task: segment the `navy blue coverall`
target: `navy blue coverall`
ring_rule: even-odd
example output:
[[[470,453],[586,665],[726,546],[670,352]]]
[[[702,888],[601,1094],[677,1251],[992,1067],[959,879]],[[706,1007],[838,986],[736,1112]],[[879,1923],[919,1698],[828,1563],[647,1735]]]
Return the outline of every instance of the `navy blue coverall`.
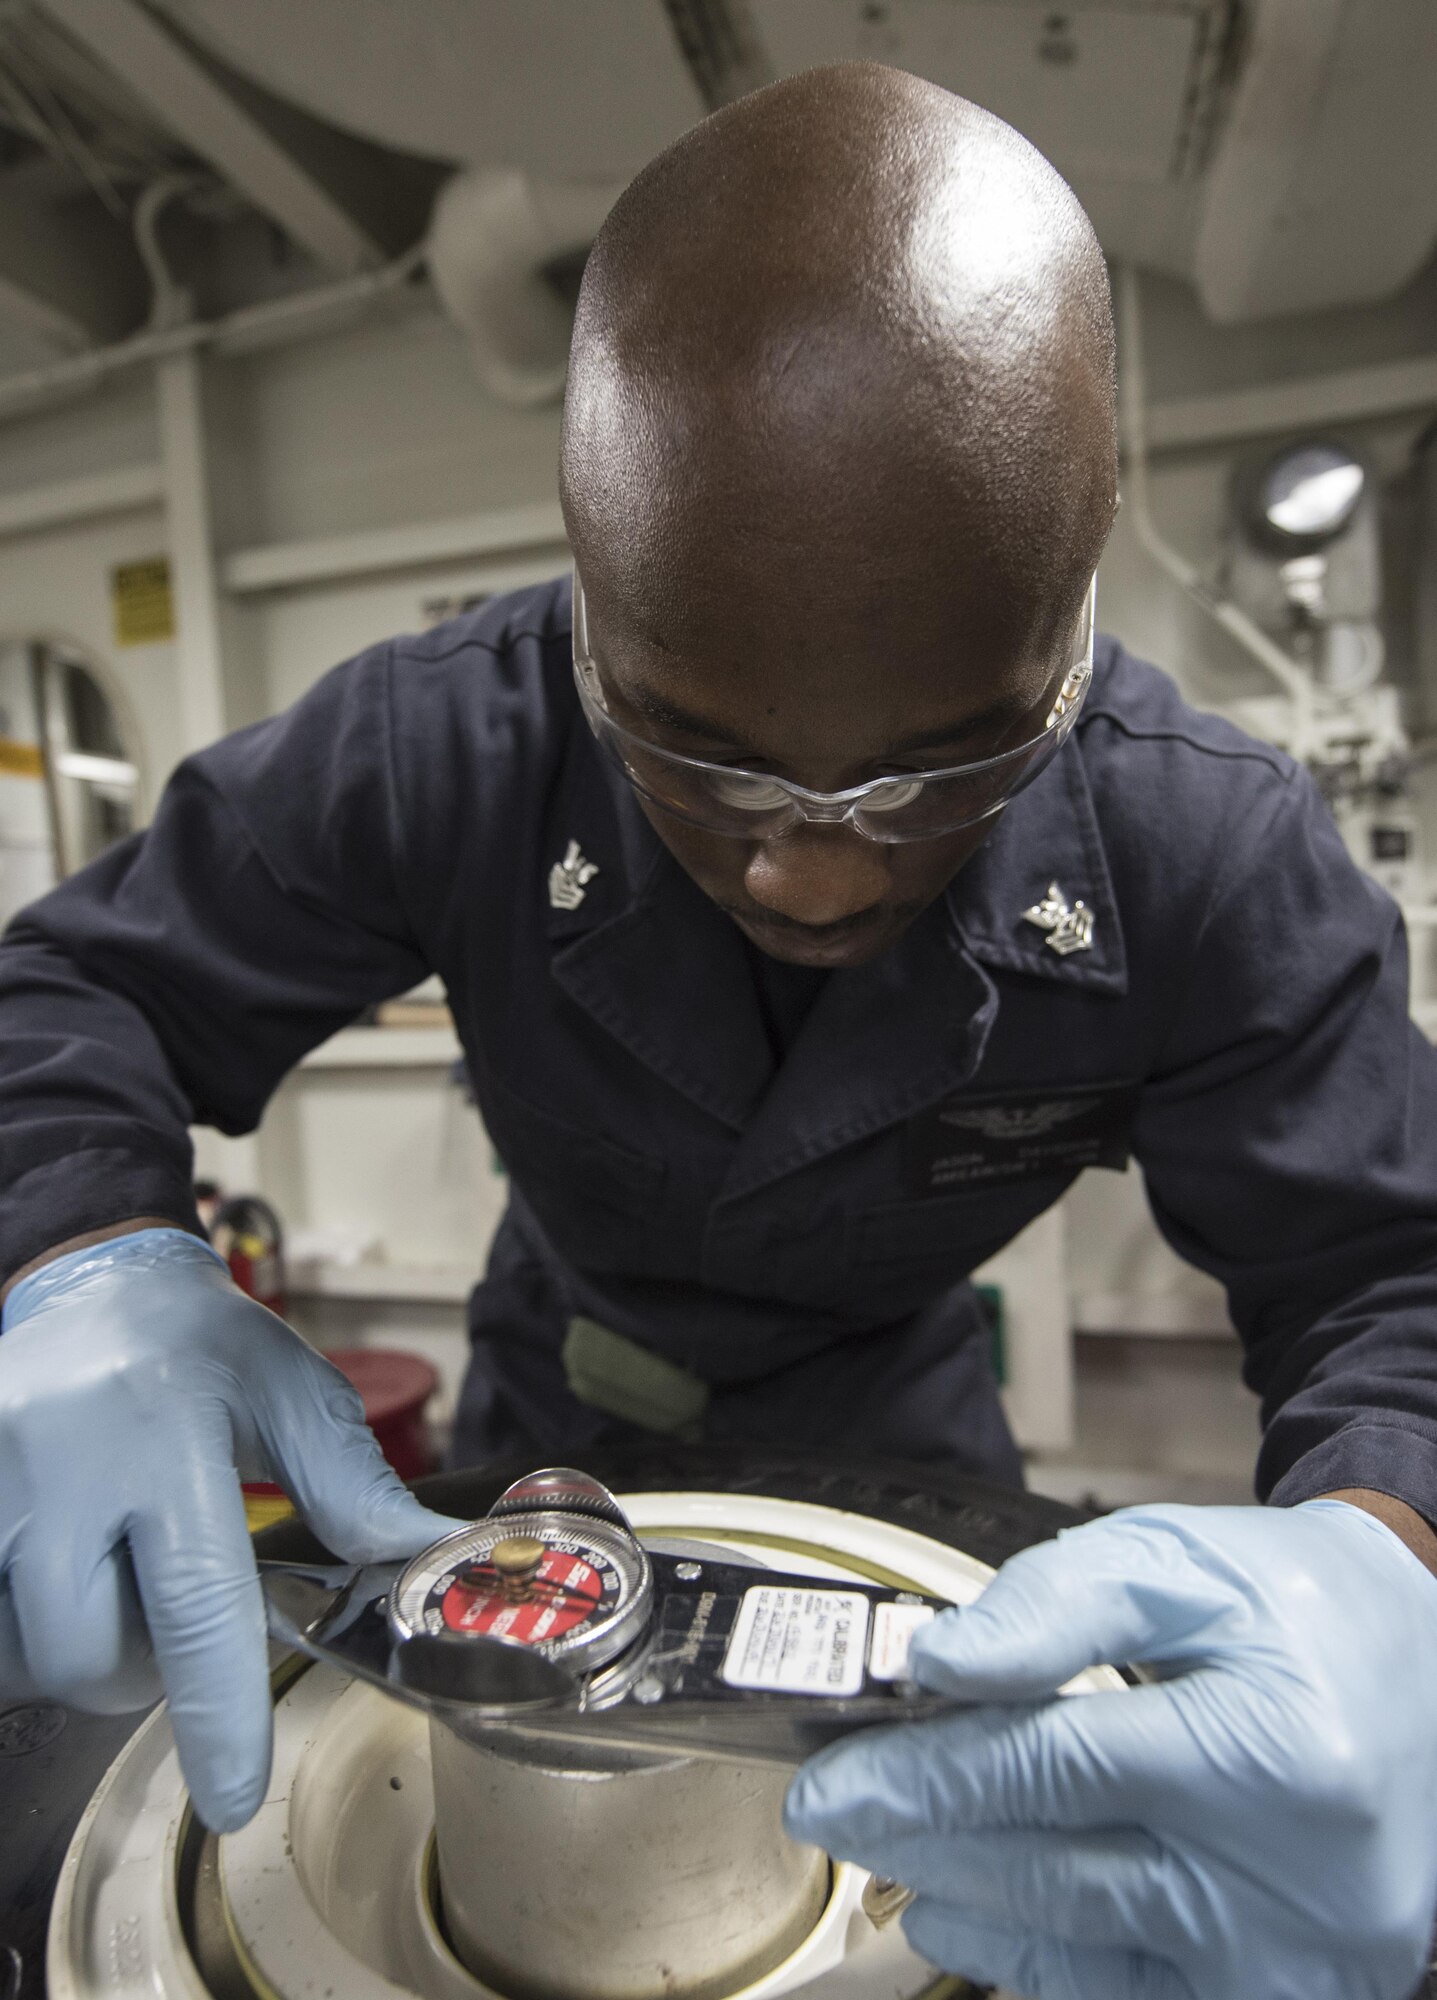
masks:
[[[1309,778],[1284,755],[1186,707],[1166,677],[1105,640],[1076,735],[900,944],[867,967],[828,974],[779,1055],[742,935],[672,860],[584,726],[571,678],[568,580],[501,598],[432,633],[379,646],[327,676],[289,712],[221,741],[179,767],[153,823],[19,916],[0,949],[0,1270],[96,1225],[152,1213],[195,1227],[188,1124],[249,1131],[286,1070],[365,1007],[437,971],[447,988],[484,1121],[511,1176],[511,1203],[471,1309],[474,1355],[457,1428],[460,1460],[504,1447],[570,1458],[615,1424],[570,1389],[560,1355],[571,1319],[586,1317],[711,1384],[704,1435],[947,1458],[970,1469],[1017,1477],[968,1274],[1060,1196],[1083,1165],[1138,1158],[1160,1228],[1181,1254],[1225,1283],[1265,1422],[1258,1493],[1288,1502],[1349,1485],[1382,1488],[1437,1521],[1437,1057],[1408,1023],[1405,942],[1395,905],[1352,865]],[[1092,948],[1060,956],[1026,915],[1052,884],[1093,912]],[[597,873],[556,907],[549,876],[574,842]]]

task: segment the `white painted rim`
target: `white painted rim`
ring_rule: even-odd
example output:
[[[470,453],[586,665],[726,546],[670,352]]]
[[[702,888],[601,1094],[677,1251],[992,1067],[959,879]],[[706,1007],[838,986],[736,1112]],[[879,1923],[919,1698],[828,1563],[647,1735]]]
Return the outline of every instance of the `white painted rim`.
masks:
[[[114,1762],[82,1817],[63,1864],[50,1922],[47,1975],[52,2000],[210,2000],[184,1944],[175,1873],[188,1802],[165,1709],[147,1721]],[[434,1926],[409,1853],[401,1904],[414,1913],[411,1964],[425,1986],[397,1985],[349,1951],[336,1931],[317,1923],[314,1855],[292,1840],[292,1803],[302,1795],[305,1753],[332,1728],[357,1729],[363,1696],[380,1712],[373,1725],[383,1736],[385,1716],[411,1717],[412,1712],[321,1667],[312,1667],[277,1701],[276,1762],[269,1796],[251,1826],[219,1843],[222,1878],[236,1936],[266,1985],[294,2000],[332,1990],[336,2000],[406,2000],[420,1990],[438,2000],[486,2000],[487,1989],[452,1958]],[[852,1577],[869,1565],[954,1604],[972,1603],[993,1575],[992,1567],[917,1532],[830,1507],[748,1494],[673,1492],[620,1496],[635,1527],[648,1534],[664,1529],[745,1549],[792,1570],[835,1578]],[[731,2000],[768,2000],[817,1980],[851,1957],[859,1934],[873,1951],[874,1993],[925,1992],[934,1977],[903,1943],[897,1925],[875,1935],[858,1908],[866,1876],[843,1867],[820,1923],[790,1959]],[[1070,1685],[1075,1694],[1123,1687],[1113,1669],[1097,1667]],[[344,1929],[342,1907],[332,1917]]]

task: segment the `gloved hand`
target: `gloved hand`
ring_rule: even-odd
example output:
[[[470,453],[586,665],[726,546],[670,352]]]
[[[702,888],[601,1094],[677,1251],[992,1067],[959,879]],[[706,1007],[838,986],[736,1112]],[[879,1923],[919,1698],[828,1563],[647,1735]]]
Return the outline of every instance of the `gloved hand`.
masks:
[[[940,1966],[1039,2000],[1409,2000],[1420,1980],[1437,1904],[1437,1582],[1386,1526],[1343,1501],[1317,1500],[1292,1509],[1140,1507],[1071,1531],[1008,1562],[976,1605],[941,1615],[914,1638],[911,1669],[923,1687],[985,1706],[933,1722],[867,1732],[816,1756],[794,1779],[785,1820],[791,1835],[910,1885],[917,1897],[903,1921],[913,1947]],[[1140,1661],[1156,1664],[1162,1684],[1044,1701],[1084,1666]]]
[[[345,1560],[405,1557],[458,1525],[421,1507],[383,1460],[352,1385],[280,1320],[235,1287],[221,1258],[182,1230],[154,1228],[61,1256],[21,1282],[6,1301],[0,1347],[0,1700],[38,1693],[103,1713],[144,1706],[166,1689],[182,1768],[200,1818],[218,1832],[242,1826],[262,1802],[270,1768],[271,1718],[265,1619],[237,1470],[282,1483],[319,1539]]]

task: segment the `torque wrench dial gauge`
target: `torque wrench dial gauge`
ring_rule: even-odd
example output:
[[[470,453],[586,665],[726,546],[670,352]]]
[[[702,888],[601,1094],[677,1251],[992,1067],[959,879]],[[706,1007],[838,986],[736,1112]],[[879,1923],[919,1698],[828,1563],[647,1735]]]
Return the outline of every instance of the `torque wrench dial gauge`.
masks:
[[[391,1594],[389,1618],[393,1636],[401,1642],[420,1635],[459,1640],[476,1635],[523,1645],[564,1664],[577,1677],[591,1674],[631,1646],[649,1628],[654,1594],[651,1561],[607,1490],[578,1473],[565,1471],[532,1476],[504,1494],[489,1517],[432,1545],[407,1565]]]
[[[950,1711],[949,1698],[922,1691],[908,1676],[909,1641],[944,1605],[888,1581],[789,1574],[713,1543],[643,1546],[611,1493],[581,1472],[560,1468],[532,1473],[509,1488],[484,1519],[459,1528],[405,1565],[262,1564],[262,1580],[271,1634],[429,1714],[470,1742],[498,1732],[539,1749],[676,1754],[795,1766],[825,1744],[874,1723],[920,1720]]]

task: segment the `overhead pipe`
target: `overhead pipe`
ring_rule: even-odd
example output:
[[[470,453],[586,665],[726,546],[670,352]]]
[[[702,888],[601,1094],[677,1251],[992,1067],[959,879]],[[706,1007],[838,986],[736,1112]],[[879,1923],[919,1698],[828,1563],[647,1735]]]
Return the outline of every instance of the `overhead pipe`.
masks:
[[[560,290],[546,277],[546,266],[587,248],[618,192],[617,187],[588,183],[543,183],[521,173],[480,170],[456,174],[439,196],[428,240],[377,270],[210,319],[168,324],[179,293],[153,239],[158,209],[183,188],[179,177],[158,183],[141,198],[139,241],[157,291],[158,314],[149,326],[124,340],[0,379],[0,420],[95,388],[123,371],[204,347],[221,355],[248,352],[305,337],[350,314],[401,293],[424,265],[443,307],[467,339],[477,375],[490,394],[518,406],[537,406],[557,400],[565,383],[571,314]]]
[[[152,299],[146,330],[155,331],[189,324],[194,318],[193,298],[188,288],[178,281],[159,244],[158,227],[160,217],[170,203],[204,184],[199,175],[176,172],[160,176],[143,189],[135,203],[131,221],[136,247],[150,280]]]
[[[92,390],[110,378],[129,369],[204,347],[225,355],[247,352],[301,338],[336,320],[402,292],[425,262],[422,244],[380,268],[284,298],[241,309],[212,320],[191,320],[176,326],[145,330],[124,340],[0,379],[0,422],[39,406]]]
[[[1239,607],[1214,591],[1193,562],[1167,541],[1157,526],[1150,506],[1146,428],[1146,385],[1138,272],[1132,264],[1123,264],[1119,274],[1121,348],[1119,394],[1124,466],[1123,501],[1145,551],[1204,613],[1243,648],[1280,686],[1293,704],[1292,754],[1301,761],[1315,748],[1313,686],[1308,674]]]

